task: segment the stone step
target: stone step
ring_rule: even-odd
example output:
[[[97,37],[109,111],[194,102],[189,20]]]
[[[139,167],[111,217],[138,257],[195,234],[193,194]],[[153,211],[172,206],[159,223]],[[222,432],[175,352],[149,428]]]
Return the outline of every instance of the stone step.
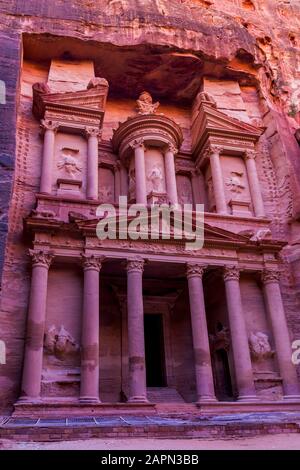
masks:
[[[175,388],[167,387],[148,387],[147,390],[147,394],[148,400],[152,403],[185,403],[185,402],[182,397],[179,393]]]

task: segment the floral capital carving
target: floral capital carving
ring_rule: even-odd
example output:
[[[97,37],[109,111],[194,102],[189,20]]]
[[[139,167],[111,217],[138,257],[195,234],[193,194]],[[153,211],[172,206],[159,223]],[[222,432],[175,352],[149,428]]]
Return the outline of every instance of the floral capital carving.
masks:
[[[262,282],[265,284],[272,282],[279,282],[279,278],[280,276],[278,271],[267,269],[266,269],[262,272],[261,279],[262,277]]]
[[[32,266],[39,266],[46,267],[48,270],[55,255],[51,252],[47,252],[42,250],[39,250],[29,249],[29,254],[31,257],[32,262]]]
[[[103,257],[97,257],[94,255],[90,255],[82,254],[81,257],[82,265],[84,270],[95,270],[99,272],[102,266],[102,263],[104,259]]]
[[[140,148],[145,148],[144,143],[144,138],[137,138],[139,139],[135,139],[130,145],[131,148],[135,150],[137,148],[142,147]]]
[[[144,259],[140,258],[135,258],[133,259],[128,259],[126,264],[126,268],[127,272],[131,272],[133,271],[142,273],[144,269],[144,263],[145,263]]]
[[[171,154],[176,155],[178,152],[178,148],[174,145],[171,143],[169,143],[167,147],[167,151],[173,153]]]
[[[255,160],[256,156],[256,152],[253,150],[246,150],[245,154],[245,158],[246,160],[251,159]]]
[[[85,127],[85,129],[84,129],[86,137],[101,137],[102,133],[102,132],[99,128],[89,127]]]
[[[206,266],[203,266],[199,264],[189,263],[188,263],[186,267],[187,278],[196,277],[202,278],[203,275],[205,271]]]
[[[48,130],[50,130],[54,132],[57,132],[58,129],[60,124],[58,122],[50,120],[46,120],[42,119],[41,122],[41,128],[44,132]]]
[[[225,283],[226,281],[235,280],[239,280],[240,275],[240,271],[238,267],[236,266],[225,266],[224,269],[223,274]]]

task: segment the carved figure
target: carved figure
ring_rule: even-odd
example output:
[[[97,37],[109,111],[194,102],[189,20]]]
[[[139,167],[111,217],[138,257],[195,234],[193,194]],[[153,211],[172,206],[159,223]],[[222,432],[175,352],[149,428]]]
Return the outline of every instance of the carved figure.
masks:
[[[78,162],[75,157],[75,155],[77,155],[79,151],[75,149],[66,148],[62,148],[61,153],[62,159],[59,161],[57,165],[58,169],[63,169],[69,175],[73,178],[74,178],[77,172],[81,172],[82,171],[82,167],[81,166]]]
[[[154,114],[159,106],[160,104],[159,102],[153,103],[152,97],[149,92],[143,91],[140,95],[137,101],[136,100],[138,114],[145,115],[150,114]]]
[[[253,359],[259,361],[265,359],[274,355],[274,351],[272,351],[271,345],[270,345],[268,337],[265,333],[261,332],[258,332],[254,333],[252,332],[249,337],[249,344],[251,355]]]
[[[62,324],[59,330],[53,325],[45,332],[44,345],[45,349],[47,353],[55,356],[59,359],[63,359],[65,355],[66,356],[71,355],[79,351],[79,346],[69,332],[65,328]]]
[[[133,168],[129,173],[129,183],[128,187],[129,201],[131,201],[135,199],[135,184],[136,186],[135,179],[135,171]]]
[[[250,240],[252,241],[256,241],[267,240],[272,238],[272,233],[270,229],[259,229],[251,238]]]
[[[231,176],[227,178],[226,183],[226,184],[229,188],[230,191],[234,193],[241,193],[245,188],[245,186],[242,181],[243,172],[232,171],[231,174]]]
[[[230,335],[229,328],[223,326],[221,330],[216,332],[215,334],[210,334],[209,337],[212,352],[214,352],[221,349],[228,351],[230,346]]]
[[[101,202],[112,202],[113,200],[113,193],[111,187],[107,186],[102,186],[100,190],[99,191],[99,198]]]
[[[162,190],[162,185],[163,177],[161,169],[160,170],[159,166],[155,165],[149,173],[147,178],[150,183],[151,181],[152,186],[152,190],[157,192],[161,192]]]

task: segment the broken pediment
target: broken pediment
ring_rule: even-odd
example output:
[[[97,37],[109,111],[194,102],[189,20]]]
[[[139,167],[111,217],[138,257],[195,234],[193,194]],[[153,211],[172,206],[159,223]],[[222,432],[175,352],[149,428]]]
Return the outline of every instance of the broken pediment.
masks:
[[[52,119],[56,121],[69,122],[81,121],[88,125],[102,125],[109,85],[105,78],[95,77],[89,83],[86,90],[75,91],[56,93],[52,93],[48,85],[43,83],[35,83],[33,86],[33,105],[32,109],[34,116],[38,119]]]
[[[197,101],[197,104],[193,111],[192,130],[192,148],[193,152],[198,154],[203,148],[207,140],[215,138],[222,139],[226,145],[226,140],[233,140],[243,142],[243,148],[247,142],[251,145],[256,143],[263,132],[263,128],[258,128],[250,124],[230,116],[217,109],[216,105],[213,101],[208,99],[207,94],[200,93],[200,97]]]

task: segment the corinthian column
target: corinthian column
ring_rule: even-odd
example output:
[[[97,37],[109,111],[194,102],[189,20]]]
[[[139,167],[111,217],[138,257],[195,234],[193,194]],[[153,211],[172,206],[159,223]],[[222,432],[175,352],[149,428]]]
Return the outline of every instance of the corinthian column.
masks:
[[[127,260],[127,301],[128,323],[128,341],[129,363],[129,402],[147,402],[146,389],[145,349],[144,340],[144,323],[143,300],[142,277],[143,273],[144,259],[134,259],[132,260]]]
[[[177,188],[176,177],[175,164],[174,160],[175,154],[179,151],[171,144],[169,144],[167,149],[165,153],[165,170],[166,180],[167,192],[170,203],[174,205],[178,205],[178,199]]]
[[[195,366],[197,394],[197,399],[199,402],[208,401],[216,401],[214,390],[213,376],[212,372],[210,351],[204,299],[202,279],[204,271],[204,267],[196,264],[187,264],[187,275],[189,291],[189,295],[191,318]]]
[[[41,193],[51,194],[52,190],[52,178],[54,151],[55,138],[55,134],[58,129],[59,125],[58,123],[50,120],[41,120],[41,126],[44,131],[43,154],[41,171],[40,190]]]
[[[276,351],[276,355],[283,384],[284,398],[289,399],[300,399],[299,384],[295,367],[292,362],[292,355],[291,344],[282,299],[279,282],[279,273],[271,270],[265,270],[262,275],[262,279],[264,288],[264,294],[267,312],[269,317],[273,333]]]
[[[87,153],[87,198],[89,199],[98,200],[98,136],[101,135],[101,131],[97,128],[92,128],[88,127],[84,129],[88,140]]]
[[[238,391],[240,401],[246,401],[256,399],[256,393],[254,383],[251,359],[250,354],[245,320],[242,305],[239,281],[240,274],[238,268],[234,266],[232,267],[226,267],[224,270],[224,277],[226,293],[226,297],[229,321],[234,362],[236,380]]]
[[[53,258],[53,254],[41,251],[29,250],[32,260],[32,271],[27,326],[22,383],[21,396],[20,401],[35,401],[39,399],[41,388],[41,382],[43,355],[43,344],[45,327],[48,273],[49,268]]]
[[[144,143],[144,139],[140,138],[135,140],[130,146],[134,149],[135,165],[135,173],[136,195],[136,203],[139,204],[147,205],[146,177],[145,174],[145,156],[144,154],[145,150]]]
[[[222,214],[226,214],[228,213],[225,195],[223,176],[220,160],[220,151],[219,147],[215,146],[211,146],[208,151],[209,153],[211,173],[213,185],[214,197],[215,195],[216,209],[217,213]]]
[[[85,403],[99,403],[99,274],[101,267],[102,259],[91,256],[83,255],[82,260],[84,275],[83,305],[82,328],[81,351],[81,373],[80,396],[80,402]]]
[[[260,185],[255,161],[255,157],[256,155],[254,151],[247,151],[245,155],[245,159],[247,172],[249,183],[250,190],[254,211],[256,217],[264,217],[265,215],[264,205],[262,197]]]

